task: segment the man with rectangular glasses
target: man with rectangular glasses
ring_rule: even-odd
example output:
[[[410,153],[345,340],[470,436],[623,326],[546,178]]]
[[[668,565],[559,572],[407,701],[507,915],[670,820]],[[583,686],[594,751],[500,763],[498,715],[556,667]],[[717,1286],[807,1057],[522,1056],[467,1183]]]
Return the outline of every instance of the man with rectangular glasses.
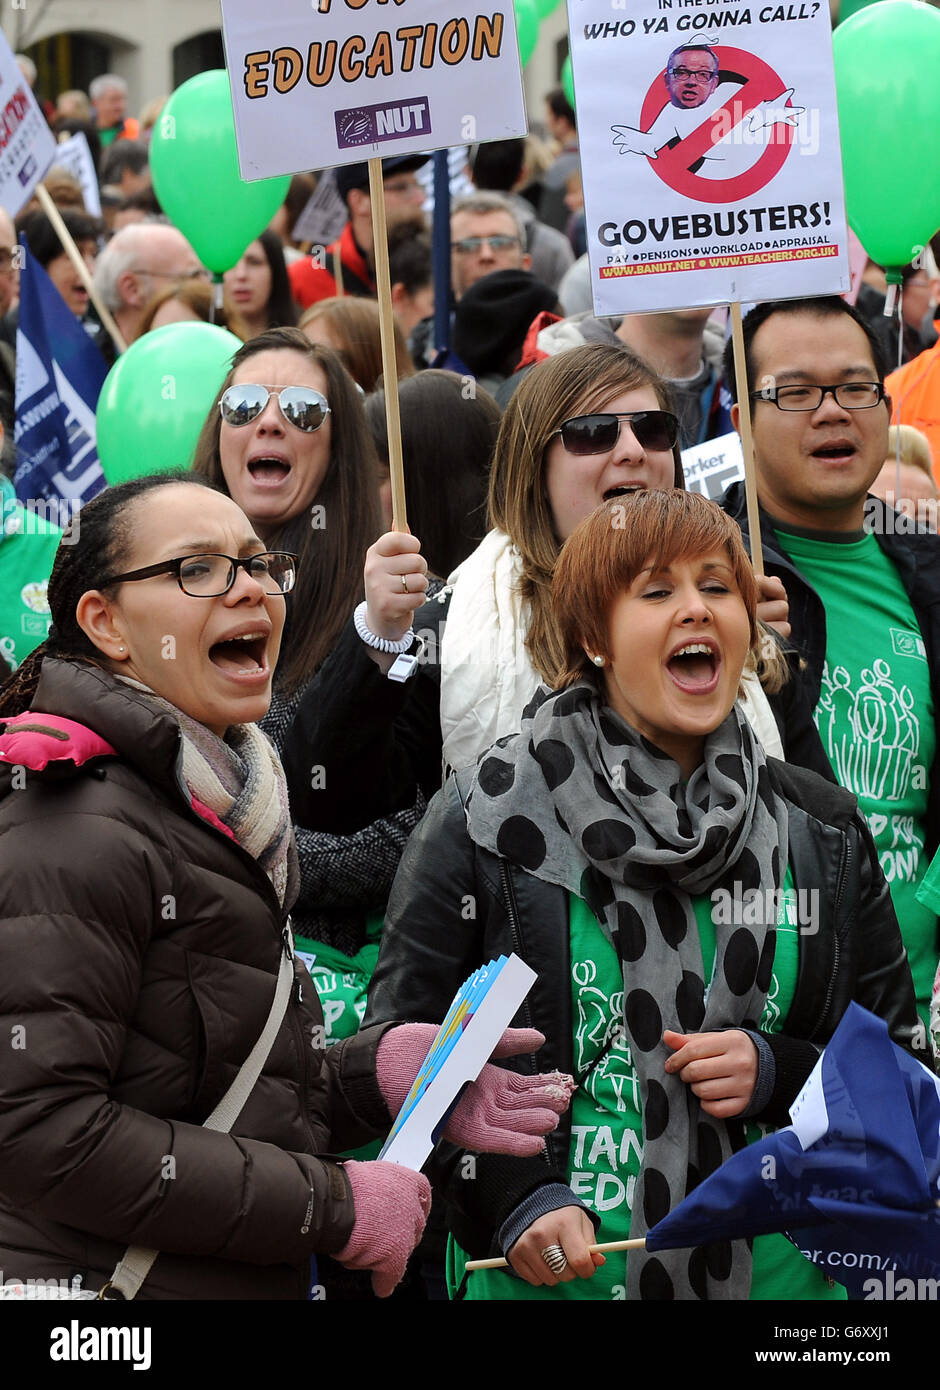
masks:
[[[937,915],[916,899],[917,890],[940,839],[940,766],[937,761],[936,720],[940,691],[940,539],[900,517],[867,491],[887,458],[891,403],[884,390],[884,363],[880,344],[855,310],[837,297],[760,304],[744,319],[744,338],[765,568],[787,588],[791,638],[806,663],[805,677],[820,735],[837,781],[856,793],[869,824],[891,892],[911,966],[919,1010],[926,1025],[938,954]],[[743,484],[736,484],[725,494],[724,505],[748,534]],[[730,341],[724,377],[732,389],[736,378]],[[826,980],[818,981],[820,1010],[825,1007]],[[739,426],[740,404],[735,403],[731,419]]]

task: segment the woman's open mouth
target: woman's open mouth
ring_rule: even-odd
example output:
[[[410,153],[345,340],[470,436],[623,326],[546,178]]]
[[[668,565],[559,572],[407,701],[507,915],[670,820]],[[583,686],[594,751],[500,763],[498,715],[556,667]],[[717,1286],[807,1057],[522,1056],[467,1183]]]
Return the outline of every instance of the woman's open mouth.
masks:
[[[241,680],[267,680],[270,674],[266,656],[268,631],[259,631],[219,641],[209,648],[209,658],[213,665],[227,676]]]
[[[292,469],[290,463],[285,459],[273,456],[260,456],[249,461],[247,467],[253,482],[259,487],[277,487],[283,484],[290,475]]]
[[[666,668],[673,682],[685,693],[697,695],[709,694],[717,687],[721,660],[719,652],[708,643],[689,643],[678,649],[666,662]]]
[[[625,496],[642,490],[646,490],[646,484],[641,482],[630,482],[607,489],[603,495],[603,500],[606,501],[614,497]]]

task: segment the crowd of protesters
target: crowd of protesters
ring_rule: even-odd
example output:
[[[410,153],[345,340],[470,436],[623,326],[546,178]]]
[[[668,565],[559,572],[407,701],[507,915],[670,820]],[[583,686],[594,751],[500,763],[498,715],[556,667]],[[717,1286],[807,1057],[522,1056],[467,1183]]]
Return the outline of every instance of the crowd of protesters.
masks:
[[[34,1041],[0,1051],[0,1267],[100,1290],[129,1247],[159,1251],[140,1298],[306,1298],[496,1299],[833,1299],[845,1294],[780,1235],[660,1255],[594,1253],[591,1242],[642,1235],[731,1154],[780,1126],[852,1000],[883,1019],[893,1040],[931,1068],[940,1040],[938,911],[927,868],[940,848],[940,546],[937,524],[940,275],[930,250],[904,273],[900,316],[886,318],[884,272],[870,262],[854,304],[832,296],[757,304],[743,320],[764,573],[754,577],[742,483],[714,503],[685,488],[681,451],[739,429],[741,410],[724,308],[595,317],[591,306],[575,112],[559,87],[533,116],[538,135],[468,148],[450,212],[449,333],[437,342],[427,155],[383,160],[408,530],[394,523],[368,166],[296,174],[282,208],[226,272],[218,304],[194,248],[162,212],[150,180],[148,141],[164,100],[130,116],[125,82],[110,73],[45,105],[56,136],[86,135],[99,177],[101,216],[89,213],[76,180],[54,166],[45,182],[126,346],[169,323],[219,322],[242,341],[180,473],[107,487],[62,532],[30,521],[13,488],[19,237],[110,365],[121,353],[39,204],[0,218],[0,490],[0,1017]],[[455,990],[481,964],[514,950],[539,976],[511,1031],[447,1125],[424,1177],[376,1158]],[[293,982],[261,1071],[228,1132],[210,1116],[243,1068],[285,969]],[[728,923],[713,908],[723,892],[761,894],[761,911]],[[509,1269],[472,1272],[467,1261],[498,1255]]]

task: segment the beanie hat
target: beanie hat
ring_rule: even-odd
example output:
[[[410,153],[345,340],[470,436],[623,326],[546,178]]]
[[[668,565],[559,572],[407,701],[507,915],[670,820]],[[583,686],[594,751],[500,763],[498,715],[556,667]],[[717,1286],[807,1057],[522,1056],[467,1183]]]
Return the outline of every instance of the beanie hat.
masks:
[[[472,284],[456,305],[452,349],[475,375],[510,372],[516,364],[510,359],[521,351],[530,324],[541,311],[557,309],[557,292],[527,271],[516,269],[494,271]]]

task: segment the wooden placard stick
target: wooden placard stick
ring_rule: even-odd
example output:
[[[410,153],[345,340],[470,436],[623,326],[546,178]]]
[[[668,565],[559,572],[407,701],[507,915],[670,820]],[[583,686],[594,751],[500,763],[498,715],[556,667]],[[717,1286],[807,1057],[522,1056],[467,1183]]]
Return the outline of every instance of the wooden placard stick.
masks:
[[[635,1249],[645,1249],[646,1239],[642,1237],[618,1241],[592,1245],[588,1247],[589,1251],[594,1252],[606,1253],[624,1251]],[[487,1269],[507,1268],[509,1263],[505,1258],[493,1258],[481,1260],[468,1261],[465,1267],[468,1272]]]
[[[751,423],[750,401],[747,377],[740,301],[735,301],[730,304],[737,395],[739,410],[739,425],[744,463],[746,502],[752,566],[757,576],[764,576],[764,568]]]
[[[393,311],[392,307],[382,164],[381,158],[373,157],[368,160],[376,278],[380,322],[393,518],[393,530],[407,532],[407,523],[399,403],[397,361],[395,352]]]
[[[40,182],[36,188],[36,195],[44,212],[49,219],[58,236],[64,251],[73,265],[89,295],[103,325],[112,338],[119,352],[123,353],[127,349],[127,345],[110,312],[102,302],[94,285],[86,264],[65,225],[57,208],[44,184]]]

